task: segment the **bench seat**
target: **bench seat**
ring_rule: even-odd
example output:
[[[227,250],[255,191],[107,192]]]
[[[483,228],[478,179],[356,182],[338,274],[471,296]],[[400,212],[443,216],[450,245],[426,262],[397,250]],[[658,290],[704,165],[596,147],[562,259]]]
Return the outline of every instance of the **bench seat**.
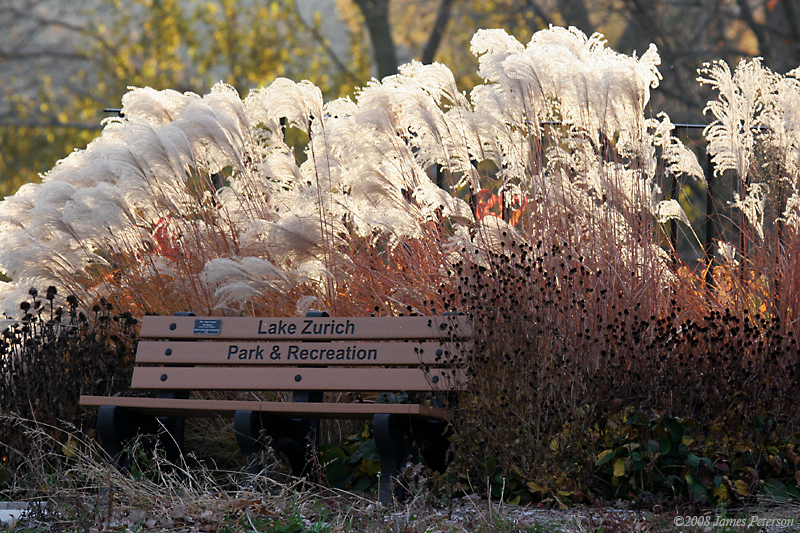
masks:
[[[254,411],[296,418],[343,419],[370,419],[377,414],[393,414],[425,419],[450,420],[452,416],[450,412],[440,407],[434,407],[424,404],[354,403],[330,403],[284,402],[245,400],[217,400],[128,397],[83,396],[80,403],[85,407],[116,406],[135,410],[144,414],[168,417],[205,417],[218,416],[232,419],[237,411]]]

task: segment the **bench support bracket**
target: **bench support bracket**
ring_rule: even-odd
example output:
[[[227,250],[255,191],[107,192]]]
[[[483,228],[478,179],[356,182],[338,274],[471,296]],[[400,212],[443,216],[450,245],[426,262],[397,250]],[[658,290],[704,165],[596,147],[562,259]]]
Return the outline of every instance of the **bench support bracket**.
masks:
[[[158,442],[163,446],[167,460],[174,463],[180,456],[183,445],[185,418],[149,416],[117,406],[100,406],[98,413],[98,433],[104,449],[110,460],[119,468],[125,471],[130,470],[131,460],[125,446],[138,435],[153,435],[155,439],[146,439],[145,443],[152,446]]]
[[[236,438],[240,448],[245,471],[251,474],[256,474],[260,472],[261,468],[255,455],[262,451],[264,441],[262,437],[270,437],[270,446],[276,454],[284,454],[289,462],[294,476],[300,477],[307,473],[309,463],[307,455],[309,443],[316,444],[320,421],[312,419],[287,418],[254,411],[236,411],[234,419],[234,425]]]
[[[430,468],[441,472],[445,470],[447,463],[447,452],[449,448],[448,432],[449,428],[447,422],[436,420],[412,419],[406,416],[394,414],[376,414],[373,419],[373,431],[381,462],[381,471],[379,493],[379,501],[385,505],[393,499],[401,502],[405,496],[405,489],[401,481],[403,468],[406,461],[416,455],[420,456]]]

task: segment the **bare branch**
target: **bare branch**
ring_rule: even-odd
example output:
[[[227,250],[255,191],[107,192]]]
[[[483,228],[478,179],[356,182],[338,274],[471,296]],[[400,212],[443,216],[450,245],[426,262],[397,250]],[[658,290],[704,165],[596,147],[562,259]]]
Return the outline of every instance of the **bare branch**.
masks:
[[[12,6],[7,11],[20,20],[30,20],[42,26],[57,26],[74,32],[83,34],[87,32],[87,27],[71,23],[61,18],[49,18],[42,15],[31,9],[22,10]]]
[[[38,58],[49,58],[70,59],[91,60],[84,55],[71,51],[60,49],[30,50],[13,50],[9,51],[0,49],[0,59],[12,61],[17,60],[26,60]]]
[[[297,20],[305,29],[311,33],[315,40],[319,43],[338,69],[353,83],[359,83],[360,81],[353,71],[345,64],[332,48],[328,39],[320,32],[319,28],[312,24],[307,23],[300,14],[296,1],[295,3],[295,15]]]
[[[35,128],[48,127],[72,129],[92,131],[97,131],[102,130],[102,125],[98,124],[79,123],[69,122],[61,122],[55,119],[45,120],[33,120],[11,119],[0,119],[0,127],[30,127]]]
[[[552,18],[548,16],[534,0],[525,0],[526,5],[531,9],[535,17],[541,18],[545,25],[548,26],[552,24]]]
[[[451,16],[453,0],[442,0],[437,15],[434,25],[427,43],[423,51],[421,61],[425,65],[433,62],[437,50],[440,45],[445,30]]]

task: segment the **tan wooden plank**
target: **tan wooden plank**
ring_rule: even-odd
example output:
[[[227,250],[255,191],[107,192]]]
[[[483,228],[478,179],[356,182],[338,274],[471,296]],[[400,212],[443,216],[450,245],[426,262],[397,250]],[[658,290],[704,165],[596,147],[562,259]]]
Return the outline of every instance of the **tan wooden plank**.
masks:
[[[312,341],[335,340],[381,340],[426,339],[458,336],[464,338],[471,334],[470,322],[467,316],[367,317],[341,317],[319,318],[294,317],[284,318],[232,317],[176,317],[144,316],[142,322],[140,336],[144,338],[201,339],[231,339],[272,341],[285,340],[305,340]]]
[[[431,391],[431,382],[435,381],[435,390],[453,390],[461,386],[464,380],[461,374],[454,380],[452,371],[432,368],[428,375],[420,368],[315,368],[253,367],[244,369],[232,367],[138,367],[134,369],[131,385],[132,389],[179,390],[269,390],[280,391],[303,390],[346,391]]]
[[[285,342],[263,343],[232,341],[223,342],[209,341],[198,342],[188,341],[151,341],[143,340],[138,343],[136,362],[140,364],[159,364],[290,365],[308,366],[319,365],[333,366],[340,365],[392,365],[453,364],[453,354],[461,354],[468,349],[467,343],[442,343],[438,341],[384,342]]]
[[[317,418],[347,418],[358,419],[369,418],[375,414],[396,414],[414,417],[441,419],[451,419],[451,413],[443,409],[422,404],[335,403],[277,402],[259,401],[179,399],[90,396],[81,396],[80,403],[83,407],[118,406],[149,414],[164,416],[206,417],[211,416],[233,417],[236,410],[246,410],[277,414],[294,417]]]

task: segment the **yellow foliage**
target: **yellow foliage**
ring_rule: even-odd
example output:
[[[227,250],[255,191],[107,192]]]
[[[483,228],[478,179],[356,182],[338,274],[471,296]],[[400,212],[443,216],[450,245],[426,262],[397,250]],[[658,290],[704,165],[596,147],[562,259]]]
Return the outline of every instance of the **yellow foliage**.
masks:
[[[614,462],[613,473],[614,477],[622,477],[625,473],[626,459],[621,459]]]
[[[597,458],[597,463],[600,463],[603,459],[609,455],[614,453],[614,449],[607,449],[600,453]]]
[[[727,503],[730,499],[729,490],[726,484],[720,484],[714,491],[714,498],[717,503]]]
[[[351,73],[343,73],[334,66],[314,32],[322,24],[318,18],[310,28],[300,19],[293,0],[276,0],[265,5],[251,6],[230,0],[129,0],[102,0],[100,7],[85,11],[86,38],[74,52],[88,60],[79,65],[91,65],[91,71],[81,67],[72,72],[67,86],[55,87],[50,76],[42,76],[42,88],[36,95],[26,91],[6,98],[17,120],[27,125],[4,127],[0,132],[0,197],[12,194],[21,184],[39,180],[38,176],[75,149],[84,147],[99,133],[101,121],[107,116],[102,109],[119,107],[121,98],[130,86],[206,93],[212,85],[222,80],[232,85],[243,95],[253,88],[269,84],[278,76],[310,80],[334,98],[351,91],[356,83]],[[353,72],[363,72],[361,79],[366,82],[368,70],[353,67]],[[365,51],[353,49],[361,58]],[[66,128],[50,124],[70,124]]]
[[[533,482],[527,482],[526,487],[527,485],[528,489],[531,493],[540,493],[545,491],[545,490],[542,486],[537,484]]]
[[[741,496],[750,496],[750,485],[748,482],[741,480],[735,480],[733,486],[734,484],[734,491]]]

